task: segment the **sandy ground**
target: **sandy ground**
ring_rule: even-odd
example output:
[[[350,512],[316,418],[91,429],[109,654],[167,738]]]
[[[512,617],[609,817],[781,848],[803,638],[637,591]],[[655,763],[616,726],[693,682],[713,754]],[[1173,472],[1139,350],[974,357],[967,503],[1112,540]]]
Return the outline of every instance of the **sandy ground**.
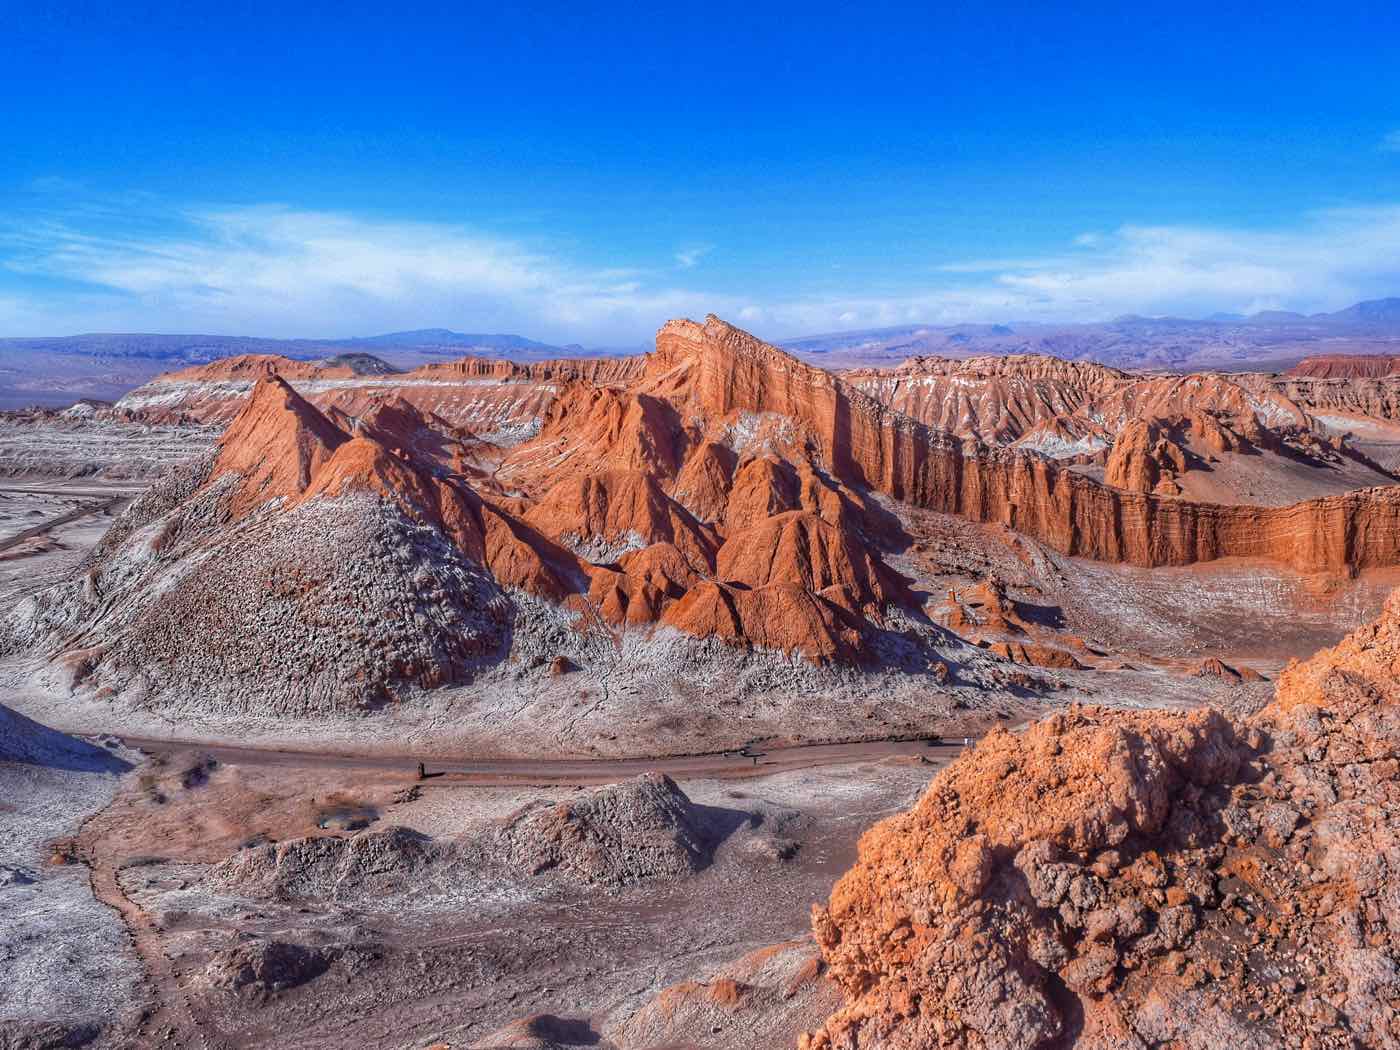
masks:
[[[461,1047],[519,1016],[542,1012],[577,1019],[596,1032],[625,1017],[662,989],[763,947],[807,935],[810,909],[853,860],[857,838],[870,823],[909,806],[955,749],[930,750],[775,773],[736,762],[724,776],[677,779],[691,801],[720,817],[725,834],[710,865],[682,882],[614,889],[565,885],[530,876],[487,897],[404,894],[288,902],[212,892],[199,883],[207,868],[250,842],[342,833],[348,825],[407,827],[440,840],[482,834],[529,801],[576,798],[583,785],[487,786],[448,776],[417,781],[413,772],[336,761],[250,755],[224,762],[194,751],[165,750],[125,776],[118,798],[78,836],[78,852],[91,863],[99,895],[124,917],[147,975],[136,997],[146,1015],[129,1015],[103,1038],[115,1045],[423,1047],[440,1040]],[[232,946],[263,938],[313,946],[336,958],[328,970],[296,987],[267,994],[235,991],[210,980],[211,964]]]
[[[0,983],[0,1016],[8,1024],[106,1024],[94,1045],[239,1047],[466,1046],[514,1018],[543,1011],[574,1019],[599,1038],[665,986],[706,973],[754,949],[806,936],[810,910],[851,862],[860,832],[881,817],[908,807],[951,751],[915,742],[778,750],[779,735],[802,736],[805,697],[718,710],[688,736],[654,722],[655,691],[526,669],[489,696],[472,688],[439,691],[418,709],[383,712],[334,724],[225,726],[78,700],[37,676],[34,654],[0,668],[0,702],[67,731],[127,733],[147,754],[125,773],[106,747],[58,748],[58,758],[1,763],[0,865],[17,873],[0,890],[0,957],[19,979]],[[1234,701],[1240,685],[1187,675],[1191,662],[1213,654],[1272,674],[1287,657],[1306,655],[1371,616],[1396,576],[1376,573],[1329,586],[1272,567],[1231,563],[1152,572],[1065,559],[1004,531],[929,514],[906,521],[914,544],[900,565],[918,577],[925,600],[996,574],[1056,631],[1130,659],[1132,670],[1045,673],[1041,692],[993,695],[974,685],[900,696],[854,691],[831,724],[851,740],[1010,727],[1075,699],[1146,707]],[[487,895],[406,889],[379,899],[350,895],[310,902],[248,897],[206,887],[207,870],[251,843],[404,826],[440,842],[481,835],[532,799],[568,800],[589,786],[660,766],[696,803],[725,816],[726,832],[710,865],[682,882],[603,891],[527,877]],[[29,543],[0,552],[0,600],[11,601],[72,571],[108,522],[95,512],[54,526]],[[307,946],[329,959],[324,969],[286,988],[232,987],[213,978],[230,951],[270,941]],[[33,486],[7,504],[13,529],[29,506],[61,519],[94,490],[76,484]],[[600,733],[611,723],[617,754],[673,754],[667,761],[585,761],[563,734],[575,726]],[[522,725],[514,750],[556,756],[514,763],[500,744],[480,744]],[[759,757],[714,753],[764,733]],[[679,699],[699,712],[715,698],[698,694]],[[53,844],[75,864],[52,866]],[[416,781],[418,759],[439,775]],[[628,718],[636,732],[616,738]]]
[[[128,949],[126,930],[114,914],[93,899],[85,866],[52,864],[51,841],[77,833],[83,821],[107,806],[118,789],[120,776],[138,756],[118,748],[107,749],[62,737],[0,708],[0,975],[0,1045],[31,1030],[78,1036],[117,1017],[129,1020],[141,971]]]

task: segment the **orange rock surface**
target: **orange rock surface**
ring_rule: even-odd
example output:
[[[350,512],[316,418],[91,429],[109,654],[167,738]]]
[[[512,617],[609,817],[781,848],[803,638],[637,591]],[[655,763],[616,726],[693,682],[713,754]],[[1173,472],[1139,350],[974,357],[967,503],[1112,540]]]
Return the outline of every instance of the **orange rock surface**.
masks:
[[[939,775],[913,809],[873,827],[861,840],[858,861],[814,915],[814,934],[848,1001],[820,1029],[803,1038],[803,1050],[952,1047],[1390,1047],[1400,1036],[1394,977],[1400,948],[1394,861],[1400,830],[1400,592],[1379,620],[1281,676],[1274,702],[1248,720],[1234,721],[1217,712],[1129,712],[1080,707],[1045,719],[1019,734],[996,730]]]
[[[278,359],[246,358],[204,367],[203,377],[260,377],[220,443],[212,479],[234,476],[233,513],[247,515],[275,498],[290,507],[351,492],[370,492],[434,528],[503,583],[561,603],[586,603],[604,624],[669,627],[738,645],[801,653],[818,662],[855,659],[864,630],[910,600],[905,582],[883,559],[900,544],[894,517],[876,498],[1009,526],[1067,554],[1145,566],[1189,564],[1229,556],[1271,558],[1304,571],[1345,574],[1400,562],[1400,488],[1363,490],[1282,508],[1220,506],[1161,496],[1184,455],[1157,423],[1132,424],[1117,440],[1106,486],[1035,455],[964,441],[893,410],[849,380],[809,365],[711,316],[705,323],[671,321],[659,331],[655,352],[643,358],[519,365],[470,359],[383,378],[403,385],[367,395],[355,387],[317,387],[325,413],[270,369]],[[451,375],[469,382],[521,381],[551,388],[533,403],[538,431],[506,446],[487,445],[453,420],[453,402],[421,393]],[[1180,380],[1137,381],[1108,369],[1029,359],[976,365],[1030,383],[1063,382],[1124,412],[1180,410],[1195,387]],[[1207,447],[1233,447],[1251,439],[1222,417],[1196,409],[1184,421]],[[1070,655],[1029,642],[1003,654],[1024,662],[1076,667]],[[1241,388],[1222,381],[1209,387],[1207,400],[1221,412],[1248,399]],[[1037,413],[1002,407],[1012,429],[1031,425]],[[960,368],[911,365],[910,375],[958,376]],[[287,369],[319,381],[316,365]]]

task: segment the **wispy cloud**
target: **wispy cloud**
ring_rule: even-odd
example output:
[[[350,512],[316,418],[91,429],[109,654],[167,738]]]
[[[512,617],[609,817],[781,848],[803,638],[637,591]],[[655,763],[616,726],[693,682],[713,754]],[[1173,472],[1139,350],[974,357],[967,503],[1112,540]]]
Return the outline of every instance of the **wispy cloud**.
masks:
[[[699,261],[713,250],[713,245],[695,245],[678,250],[674,254],[674,259],[678,267],[682,269],[693,269]]]
[[[1279,307],[1308,311],[1339,308],[1361,298],[1400,293],[1400,204],[1316,211],[1273,230],[1194,226],[1129,225],[1084,233],[1056,252],[943,263],[930,282],[880,286],[851,266],[839,271],[840,286],[819,295],[728,293],[677,280],[674,269],[589,268],[551,244],[522,242],[451,224],[399,221],[270,205],[171,209],[144,200],[115,207],[77,207],[0,227],[0,266],[12,275],[0,284],[0,335],[90,330],[203,331],[276,335],[335,336],[435,325],[518,332],[544,339],[614,345],[642,343],[669,317],[719,312],[770,338],[852,328],[1010,320],[1092,321],[1124,313],[1199,315]],[[689,245],[674,253],[676,265],[692,273],[709,246]],[[794,288],[813,274],[791,273]]]
[[[60,308],[65,317],[100,314],[93,326],[216,330],[296,335],[351,334],[432,323],[463,323],[563,337],[608,340],[625,331],[644,332],[657,316],[703,309],[706,296],[681,289],[652,286],[636,271],[577,267],[545,251],[452,225],[367,219],[350,215],[265,205],[187,209],[178,214],[178,233],[96,234],[72,214],[0,233],[0,259],[11,272],[76,283]]]

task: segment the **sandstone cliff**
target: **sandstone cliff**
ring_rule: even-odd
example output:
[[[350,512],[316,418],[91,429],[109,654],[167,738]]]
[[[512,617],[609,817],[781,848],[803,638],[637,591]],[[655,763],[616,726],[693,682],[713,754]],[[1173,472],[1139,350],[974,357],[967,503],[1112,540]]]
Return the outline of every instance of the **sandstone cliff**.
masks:
[[[1304,359],[1287,371],[1285,376],[1323,379],[1378,378],[1400,374],[1400,357],[1390,355],[1334,354],[1312,356]]]

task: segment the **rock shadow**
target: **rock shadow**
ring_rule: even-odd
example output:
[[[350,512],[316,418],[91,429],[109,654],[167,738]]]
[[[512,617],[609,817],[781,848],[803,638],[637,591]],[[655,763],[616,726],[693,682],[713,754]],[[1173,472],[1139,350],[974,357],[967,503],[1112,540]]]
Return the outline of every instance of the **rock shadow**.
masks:
[[[132,769],[133,765],[102,747],[46,726],[0,704],[0,763],[10,762],[78,772],[120,774]]]

